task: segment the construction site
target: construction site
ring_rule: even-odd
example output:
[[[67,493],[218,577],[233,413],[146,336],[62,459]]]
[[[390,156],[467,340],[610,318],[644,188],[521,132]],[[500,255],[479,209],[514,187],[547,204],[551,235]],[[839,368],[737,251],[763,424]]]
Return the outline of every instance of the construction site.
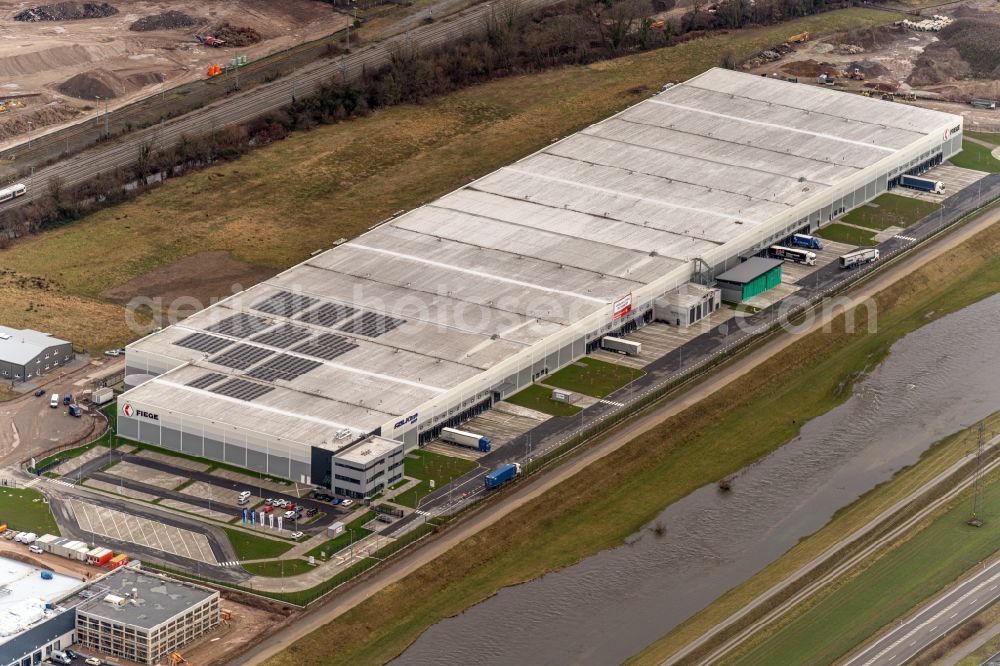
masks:
[[[0,140],[0,144],[40,129],[79,119],[89,112],[96,112],[172,88],[181,83],[205,78],[213,66],[220,72],[234,62],[243,64],[344,29],[350,19],[322,1],[308,0],[274,3],[261,0],[238,0],[226,3],[193,4],[126,0],[109,5],[107,11],[90,14],[69,11],[75,3],[64,3],[25,10],[25,3],[0,1]]]

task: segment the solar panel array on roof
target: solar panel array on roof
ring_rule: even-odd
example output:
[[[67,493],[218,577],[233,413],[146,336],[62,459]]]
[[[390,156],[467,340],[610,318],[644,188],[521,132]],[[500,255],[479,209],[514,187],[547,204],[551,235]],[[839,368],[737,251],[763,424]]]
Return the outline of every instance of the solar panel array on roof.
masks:
[[[274,329],[260,334],[251,339],[254,341],[276,347],[287,348],[293,344],[309,337],[311,333],[308,329],[290,324],[284,324]]]
[[[405,320],[372,312],[365,312],[359,317],[351,320],[339,327],[339,330],[372,338],[377,337],[405,323]]]
[[[206,328],[205,330],[243,338],[253,335],[269,327],[272,324],[268,320],[241,312],[224,319]]]
[[[186,385],[195,388],[204,389],[211,385],[220,381],[226,377],[226,375],[219,373],[207,373],[187,383]]]
[[[245,369],[272,354],[271,350],[246,344],[237,344],[224,352],[209,359],[210,362],[232,368],[239,369]]]
[[[323,303],[322,305],[299,315],[297,318],[302,321],[313,324],[332,328],[335,324],[357,313],[357,309],[349,306],[333,303]]]
[[[289,317],[316,304],[319,300],[302,294],[298,294],[286,291],[282,291],[252,305],[251,307],[256,310],[267,313],[285,317]]]
[[[240,379],[232,379],[210,390],[214,393],[231,397],[246,401],[251,401],[273,390],[273,387],[268,386]]]
[[[251,370],[245,376],[266,381],[273,381],[279,379],[290,381],[322,365],[320,361],[313,360],[287,354],[279,354]]]
[[[301,344],[294,348],[294,351],[304,354],[328,360],[332,360],[343,354],[349,352],[359,346],[350,339],[330,333],[320,334],[320,335],[313,339]]]
[[[198,351],[209,353],[213,353],[217,352],[231,344],[230,340],[217,336],[199,332],[187,336],[173,343],[173,344]]]

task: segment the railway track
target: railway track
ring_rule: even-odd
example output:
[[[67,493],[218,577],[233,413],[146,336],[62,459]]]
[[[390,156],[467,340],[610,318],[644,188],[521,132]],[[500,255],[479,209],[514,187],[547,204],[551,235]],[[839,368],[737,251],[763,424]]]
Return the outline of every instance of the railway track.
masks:
[[[427,50],[480,30],[490,12],[528,11],[553,4],[560,0],[499,0],[477,5],[440,20],[394,36],[332,60],[328,59],[311,63],[286,76],[242,92],[237,91],[204,107],[150,127],[129,133],[110,143],[97,146],[51,165],[36,169],[21,181],[28,185],[28,193],[3,206],[1,210],[23,205],[44,195],[50,180],[56,178],[65,186],[77,185],[98,174],[131,165],[137,161],[142,146],[147,145],[154,151],[172,145],[183,135],[198,136],[229,126],[243,123],[287,105],[295,98],[310,94],[330,80],[352,80],[368,69],[378,68],[387,63],[397,49]]]

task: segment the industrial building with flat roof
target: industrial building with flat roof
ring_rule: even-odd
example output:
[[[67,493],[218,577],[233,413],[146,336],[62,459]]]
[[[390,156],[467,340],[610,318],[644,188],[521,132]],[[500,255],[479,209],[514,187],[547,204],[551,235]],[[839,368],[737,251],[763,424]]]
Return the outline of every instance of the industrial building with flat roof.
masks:
[[[74,354],[71,342],[55,338],[48,334],[29,329],[17,329],[0,326],[0,381],[21,382],[33,377],[42,375],[54,368],[63,365],[73,360]]]
[[[95,587],[93,597],[76,606],[76,639],[84,647],[134,662],[151,665],[210,631],[220,623],[220,596],[218,591],[129,567],[121,567],[108,574]]]
[[[126,437],[304,482],[323,483],[333,477],[329,455],[315,455],[374,433],[412,448],[597,347],[602,336],[626,332],[653,319],[653,302],[691,281],[712,286],[715,277],[796,231],[811,231],[893,187],[904,172],[919,172],[952,156],[961,149],[962,119],[955,115],[715,68],[644,101],[294,267],[127,347],[125,378],[156,375],[119,399],[118,431]]]

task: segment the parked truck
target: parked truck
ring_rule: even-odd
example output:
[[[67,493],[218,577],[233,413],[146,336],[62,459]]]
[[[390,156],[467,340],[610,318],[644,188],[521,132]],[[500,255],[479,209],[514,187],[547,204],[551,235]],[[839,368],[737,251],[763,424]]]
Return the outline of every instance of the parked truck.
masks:
[[[440,440],[461,446],[478,450],[482,452],[489,452],[491,449],[491,441],[488,437],[473,433],[452,428],[447,427],[442,429]]]
[[[493,470],[485,476],[484,486],[486,490],[493,490],[514,479],[521,472],[519,463],[512,463],[504,465]]]
[[[840,263],[841,268],[848,269],[867,263],[873,263],[879,259],[879,250],[875,248],[867,248],[854,251],[841,256]]]
[[[71,393],[66,393],[63,397],[63,405],[70,405],[73,401],[73,397]]]
[[[82,410],[79,405],[75,404],[70,404],[68,410],[69,415],[73,417],[82,417]]]
[[[900,179],[900,185],[904,187],[937,194],[943,194],[946,188],[942,182],[910,175],[903,175]]]
[[[639,356],[641,353],[641,343],[611,336],[604,336],[601,340],[601,347],[606,350],[615,351],[630,356]]]
[[[821,240],[819,238],[809,235],[799,233],[801,234],[794,234],[791,238],[791,245],[799,247],[803,247],[811,249],[821,250],[823,247]]]

